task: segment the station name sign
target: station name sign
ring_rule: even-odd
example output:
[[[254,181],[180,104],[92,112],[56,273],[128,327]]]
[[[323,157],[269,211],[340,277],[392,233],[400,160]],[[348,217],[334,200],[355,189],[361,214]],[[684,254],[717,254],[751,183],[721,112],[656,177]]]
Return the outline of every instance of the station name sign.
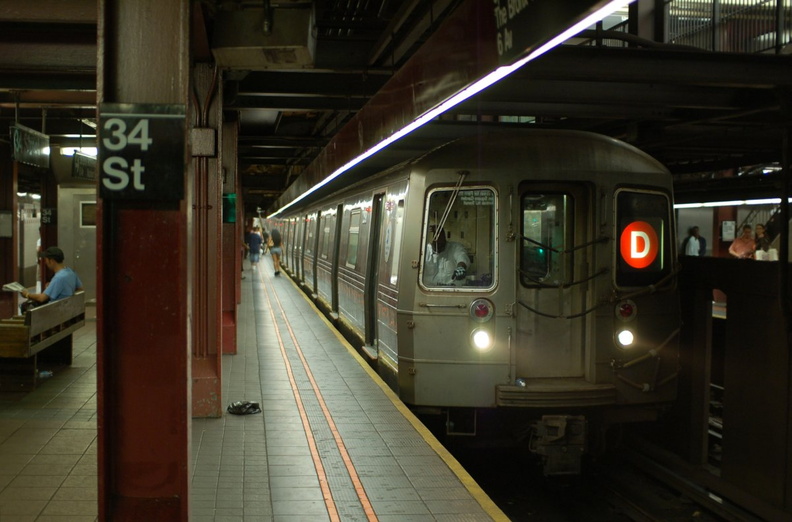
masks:
[[[497,30],[497,47],[500,65],[509,65],[539,46],[549,41],[589,15],[608,4],[611,0],[493,0],[495,21]]]
[[[184,190],[186,113],[184,105],[132,104],[103,104],[99,107],[98,144],[98,164],[100,168],[100,196],[105,199],[166,201],[184,199]]]

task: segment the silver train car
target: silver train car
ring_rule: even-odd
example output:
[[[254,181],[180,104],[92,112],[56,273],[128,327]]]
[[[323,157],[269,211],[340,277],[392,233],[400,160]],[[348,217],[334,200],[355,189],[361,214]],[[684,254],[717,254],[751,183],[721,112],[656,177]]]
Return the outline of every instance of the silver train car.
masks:
[[[306,206],[267,221],[267,229],[280,228],[284,241],[283,266],[369,360],[402,401],[419,412],[441,414],[446,434],[522,443],[542,457],[547,474],[579,473],[581,456],[589,451],[602,427],[655,419],[676,397],[680,316],[675,271],[676,258],[671,176],[663,166],[643,152],[617,140],[586,132],[529,130],[483,131],[476,137],[459,139]]]

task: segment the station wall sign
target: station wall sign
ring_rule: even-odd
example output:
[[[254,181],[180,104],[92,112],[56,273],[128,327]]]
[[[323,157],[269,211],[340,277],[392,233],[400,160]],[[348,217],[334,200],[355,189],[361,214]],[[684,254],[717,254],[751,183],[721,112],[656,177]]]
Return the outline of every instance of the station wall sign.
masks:
[[[74,178],[95,181],[96,179],[96,158],[77,152],[73,153],[72,171],[72,175]]]
[[[106,199],[133,200],[180,200],[184,198],[185,134],[186,113],[184,105],[136,104],[101,104],[99,108],[98,143],[98,162],[100,173],[100,196]]]
[[[534,49],[550,40],[597,10],[609,3],[610,0],[493,0],[497,35],[497,47],[500,65],[509,65]]]
[[[16,123],[10,126],[10,137],[12,145],[12,156],[15,161],[29,165],[42,168],[49,168],[50,156],[50,137],[20,124]]]

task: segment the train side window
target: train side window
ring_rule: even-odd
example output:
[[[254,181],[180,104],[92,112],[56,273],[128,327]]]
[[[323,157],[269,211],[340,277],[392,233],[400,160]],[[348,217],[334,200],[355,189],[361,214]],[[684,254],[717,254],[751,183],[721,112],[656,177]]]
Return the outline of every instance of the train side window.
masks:
[[[573,239],[569,237],[569,227],[574,223],[573,214],[573,198],[567,194],[532,194],[523,195],[521,202],[522,219],[521,228],[520,274],[522,284],[526,286],[549,285],[556,286],[568,281],[572,264],[571,254],[562,254],[568,247],[568,243]]]
[[[359,208],[351,210],[350,219],[350,226],[348,232],[346,266],[350,268],[355,268],[357,264],[357,259],[359,240],[359,231],[361,219],[361,211]]]
[[[632,189],[621,189],[616,192],[616,248],[617,252],[615,277],[617,287],[634,287],[654,284],[672,272],[672,242],[670,236],[671,205],[668,196],[663,193]]]
[[[423,287],[429,289],[480,290],[484,288],[492,288],[496,283],[494,276],[497,252],[495,237],[497,209],[497,196],[494,188],[483,186],[473,186],[462,189],[451,187],[436,188],[429,191],[424,222],[423,251],[420,280]]]
[[[399,264],[404,216],[404,201],[400,199],[386,230],[385,240],[383,245],[385,262],[390,264],[390,284],[395,286],[398,282]]]
[[[307,217],[306,222],[307,234],[306,232],[305,250],[305,254],[313,256],[314,240],[314,232],[317,222],[318,215],[312,214]]]

